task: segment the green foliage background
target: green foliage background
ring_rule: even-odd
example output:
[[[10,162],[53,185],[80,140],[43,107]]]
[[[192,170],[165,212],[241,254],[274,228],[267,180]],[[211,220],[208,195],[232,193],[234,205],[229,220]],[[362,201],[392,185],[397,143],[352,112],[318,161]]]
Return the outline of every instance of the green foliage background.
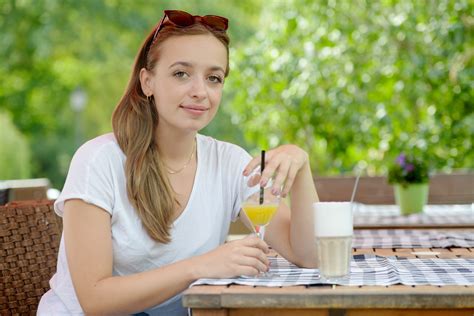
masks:
[[[198,14],[217,14],[229,17],[232,43],[230,76],[226,83],[225,94],[218,117],[203,132],[217,138],[238,143],[252,152],[289,142],[299,144],[310,153],[315,174],[337,174],[352,172],[355,166],[366,167],[370,174],[384,174],[388,165],[400,151],[412,152],[429,162],[435,171],[449,171],[455,168],[473,169],[474,164],[473,139],[474,131],[473,2],[468,0],[410,1],[325,1],[303,0],[271,1],[206,1],[44,0],[0,0],[0,111],[2,115],[1,128],[0,152],[22,152],[16,164],[4,154],[0,155],[0,178],[49,177],[55,187],[61,188],[73,153],[81,142],[111,130],[110,116],[126,85],[136,51],[147,33],[160,18],[164,8],[182,9]],[[69,99],[71,92],[78,87],[84,89],[88,96],[86,110],[80,115],[71,110]],[[83,129],[76,129],[76,124],[83,122]]]
[[[27,140],[25,138],[12,122],[8,114],[0,112],[0,125],[2,128],[2,137],[0,137],[0,163],[1,177],[5,179],[11,179],[24,178],[29,176],[31,172],[30,167],[30,152]]]

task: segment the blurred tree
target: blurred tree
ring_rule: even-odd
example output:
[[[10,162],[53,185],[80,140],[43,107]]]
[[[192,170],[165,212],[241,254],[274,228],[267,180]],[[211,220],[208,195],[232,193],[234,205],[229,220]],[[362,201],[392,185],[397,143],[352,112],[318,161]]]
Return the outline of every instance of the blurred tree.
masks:
[[[474,81],[473,2],[467,0],[447,1],[337,1],[289,0],[268,3],[255,37],[243,48],[238,50],[231,67],[243,70],[234,74],[229,84],[236,93],[232,103],[232,122],[243,127],[247,141],[255,146],[269,147],[288,142],[298,143],[309,150],[315,172],[322,174],[336,174],[352,171],[356,164],[367,167],[370,174],[386,172],[387,162],[403,151],[415,152],[431,163],[434,169],[474,168],[474,152],[472,148],[474,129]]]
[[[144,37],[160,19],[164,8],[179,9],[204,14],[220,14],[228,16],[231,21],[246,20],[244,24],[237,27],[231,22],[231,36],[236,46],[251,35],[258,20],[260,1],[248,0],[220,3],[211,0],[199,1],[160,1],[90,0],[79,1],[67,0],[59,2],[52,0],[0,1],[0,73],[0,108],[10,113],[14,123],[30,142],[32,154],[31,165],[32,177],[49,177],[55,187],[61,188],[72,156],[76,148],[74,124],[80,124],[70,104],[70,95],[79,86],[88,94],[83,117],[85,140],[111,130],[110,119],[112,111],[122,94],[129,77],[135,55]],[[229,139],[232,132],[228,129],[223,129]]]
[[[9,113],[15,126],[26,138],[31,151],[31,173],[25,176],[50,178],[55,187],[61,188],[73,153],[76,148],[74,137],[76,116],[70,105],[70,95],[79,86],[89,95],[84,111],[84,140],[111,130],[110,116],[126,85],[136,52],[147,32],[159,21],[163,9],[180,9],[199,14],[219,14],[229,17],[231,42],[231,75],[227,80],[221,109],[216,120],[203,131],[217,138],[239,143],[251,150],[293,141],[308,149],[316,172],[326,174],[350,171],[356,163],[367,164],[371,172],[384,172],[386,161],[402,150],[418,150],[431,159],[437,169],[472,168],[474,160],[472,145],[474,130],[473,103],[473,3],[467,0],[415,2],[411,1],[337,1],[299,0],[275,1],[247,0],[217,2],[213,0],[144,1],[108,0],[59,1],[51,0],[4,0],[0,5],[0,109]]]
[[[30,159],[30,152],[28,144],[25,138],[16,128],[9,117],[6,113],[0,112],[0,128],[1,132],[0,143],[0,180],[13,179],[18,179],[30,177],[31,174],[29,161]]]

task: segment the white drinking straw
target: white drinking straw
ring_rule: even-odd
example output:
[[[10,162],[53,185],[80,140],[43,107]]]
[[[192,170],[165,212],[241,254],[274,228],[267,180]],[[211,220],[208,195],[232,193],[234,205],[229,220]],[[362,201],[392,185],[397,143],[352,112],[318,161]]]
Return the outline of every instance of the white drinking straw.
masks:
[[[357,175],[355,183],[352,194],[351,201],[350,200],[351,204],[351,206],[353,202],[355,197],[356,191],[358,186],[359,180],[361,174],[360,170],[358,174],[359,175]]]

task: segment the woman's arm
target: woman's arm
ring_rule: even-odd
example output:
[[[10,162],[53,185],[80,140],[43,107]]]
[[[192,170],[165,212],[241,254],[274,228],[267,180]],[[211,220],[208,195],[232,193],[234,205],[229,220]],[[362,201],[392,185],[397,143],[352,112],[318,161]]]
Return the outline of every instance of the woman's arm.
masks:
[[[265,240],[280,254],[292,262],[303,267],[316,267],[316,253],[314,237],[314,225],[312,205],[319,200],[315,189],[307,153],[295,145],[285,145],[266,152],[266,166],[261,179],[264,185],[272,176],[274,180],[273,188],[284,197],[290,192],[290,199],[291,209],[282,201],[276,214],[266,229]],[[245,170],[246,173],[259,165],[259,157],[255,157],[249,164]]]
[[[127,276],[112,276],[113,256],[110,214],[98,207],[76,199],[66,201],[63,224],[67,258],[72,280],[81,306],[86,314],[102,314],[133,313],[159,304],[183,291],[194,281],[199,278],[210,277],[229,277],[243,274],[248,275],[253,275],[268,269],[268,261],[265,254],[268,250],[265,244],[256,238],[247,238],[224,245],[206,254],[177,262],[160,268]]]

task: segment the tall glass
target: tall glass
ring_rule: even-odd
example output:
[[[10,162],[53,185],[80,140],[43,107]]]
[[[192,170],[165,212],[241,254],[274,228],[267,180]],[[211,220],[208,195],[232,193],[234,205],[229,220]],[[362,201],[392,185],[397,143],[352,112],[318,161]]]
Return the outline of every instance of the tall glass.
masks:
[[[313,204],[315,226],[315,237],[318,265],[322,279],[332,283],[336,283],[341,281],[349,276],[350,272],[351,250],[353,232],[352,203],[348,202],[318,202]]]
[[[252,225],[255,233],[260,239],[264,240],[265,227],[270,223],[278,208],[280,200],[280,195],[274,195],[271,191],[271,181],[264,187],[260,188],[259,182],[260,176],[259,174],[252,174],[248,179],[246,187],[243,193],[244,200],[242,203],[242,208],[245,214]],[[271,277],[275,275],[265,272],[258,275],[262,277]],[[254,192],[245,198],[249,191]]]

